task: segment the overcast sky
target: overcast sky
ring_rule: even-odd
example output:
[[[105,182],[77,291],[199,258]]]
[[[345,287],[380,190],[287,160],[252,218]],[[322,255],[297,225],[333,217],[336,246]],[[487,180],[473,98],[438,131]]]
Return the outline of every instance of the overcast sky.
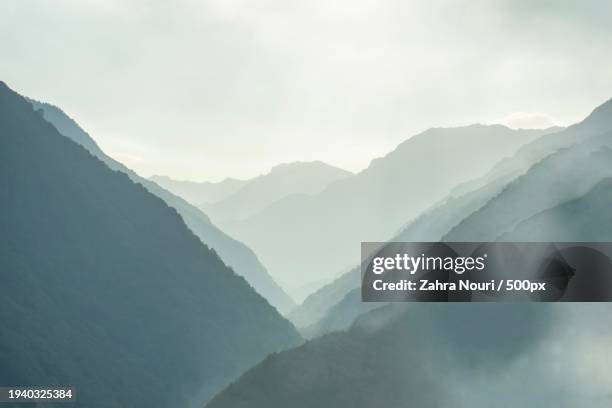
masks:
[[[416,0],[209,0],[136,0],[3,0],[0,4],[0,78],[19,93],[60,106],[92,135],[104,150],[145,176],[156,173],[184,179],[218,180],[228,176],[245,178],[264,172],[279,162],[319,159],[354,171],[364,168],[372,158],[384,154],[405,139],[429,127],[509,121],[518,126],[540,126],[573,123],[612,95],[612,1]]]

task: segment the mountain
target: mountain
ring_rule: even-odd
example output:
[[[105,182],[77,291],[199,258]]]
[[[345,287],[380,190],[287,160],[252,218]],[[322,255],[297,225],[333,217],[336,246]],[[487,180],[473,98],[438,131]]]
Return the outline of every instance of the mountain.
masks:
[[[122,172],[113,170],[80,145],[65,137],[23,98],[0,82],[0,184],[3,190],[0,206],[0,319],[3,325],[0,337],[0,383],[25,386],[70,385],[76,388],[79,407],[129,406],[134,407],[201,406],[209,397],[239,374],[269,354],[299,344],[300,338],[293,326],[237,275],[187,227],[178,212]]]
[[[313,196],[290,196],[276,202],[258,214],[240,222],[225,225],[226,230],[252,247],[268,267],[272,276],[288,291],[313,281],[330,278],[359,259],[359,243],[363,241],[384,241],[395,235],[406,222],[446,196],[453,187],[483,174],[502,158],[513,154],[520,146],[545,134],[547,130],[514,130],[498,125],[489,126],[475,125],[459,128],[431,129],[407,140],[386,156],[373,161],[368,168],[354,176],[333,183],[320,193]]]
[[[555,241],[566,242],[578,241],[591,242],[609,242],[612,238],[612,192],[612,178],[608,177],[600,181],[584,195],[540,212],[522,221],[511,231],[501,236],[500,241],[551,241],[553,237]],[[612,151],[607,151],[607,158],[612,159]]]
[[[227,178],[220,182],[198,182],[183,180],[176,180],[166,176],[159,175],[155,175],[149,178],[165,189],[183,198],[190,203],[196,206],[219,201],[234,193],[247,183],[247,180],[242,180]]]
[[[414,407],[427,408],[450,407],[469,408],[539,406],[604,408],[609,406],[611,381],[608,375],[609,361],[604,357],[612,354],[612,328],[608,325],[601,326],[601,317],[610,318],[612,307],[608,304],[421,304],[415,303],[408,305],[399,304],[374,310],[359,318],[349,330],[332,333],[312,340],[297,348],[272,355],[240,377],[212,400],[206,408],[354,407],[359,408],[384,407]]]
[[[589,116],[579,123],[563,130],[557,130],[521,147],[513,156],[503,159],[482,176],[453,188],[447,197],[411,221],[391,241],[473,241],[502,239],[511,241],[540,240],[552,227],[540,225],[540,231],[535,234],[535,227],[530,227],[531,234],[526,233],[521,222],[549,208],[555,208],[565,202],[585,194],[612,173],[610,149],[612,145],[612,138],[609,132],[612,128],[612,101],[608,101],[595,109]],[[349,325],[356,316],[369,310],[373,306],[355,301],[360,281],[359,268],[341,277],[313,294],[291,312],[290,319],[309,337],[333,330],[343,329]],[[548,234],[544,241],[556,241],[569,236],[588,241],[593,235],[575,232],[562,235]],[[563,223],[554,228],[563,228]]]
[[[567,150],[578,152],[571,147],[586,142],[583,146],[589,151],[596,150],[607,142],[605,136],[597,141],[589,141],[591,137],[596,137],[612,129],[612,104],[607,102],[594,110],[589,116],[579,123],[568,128],[544,136],[531,143],[524,145],[511,157],[503,159],[483,176],[460,185],[453,189],[445,199],[410,222],[406,226],[394,239],[398,241],[439,241],[468,216],[477,212],[498,195],[505,194],[504,190],[511,184],[530,171],[536,172],[538,168],[550,160],[563,160],[563,157],[555,156],[554,153],[567,154]],[[573,163],[571,167],[559,163],[559,167],[566,167],[569,172],[580,167]],[[549,191],[550,186],[546,184],[546,190],[536,192],[545,196]],[[560,173],[550,174],[552,178],[559,177]],[[605,170],[606,166],[603,162],[601,168]],[[554,186],[556,180],[551,180]],[[542,190],[541,185],[537,190]]]
[[[282,313],[289,311],[294,305],[293,301],[276,283],[270,276],[251,249],[232,238],[217,228],[203,212],[183,199],[165,190],[155,183],[139,176],[134,172],[108,156],[102,151],[91,137],[60,109],[50,104],[39,102],[29,99],[35,109],[41,110],[44,118],[56,127],[60,133],[85,147],[89,152],[107,164],[110,168],[124,173],[135,182],[141,184],[152,193],[161,198],[169,205],[177,210],[187,225],[200,239],[204,243],[215,250],[219,254],[226,264],[233,268],[235,272],[245,277],[254,288]]]
[[[312,327],[329,312],[330,308],[340,301],[352,290],[360,286],[360,281],[361,273],[359,268],[353,268],[352,270],[342,275],[333,281],[323,286],[308,296],[304,300],[300,305],[296,306],[287,316],[294,324],[298,329],[312,332]]]
[[[610,318],[612,308],[608,303],[492,304],[400,304],[383,306],[360,303],[359,289],[351,289],[306,331],[317,335],[346,327],[354,317],[360,315],[347,331],[334,332],[318,337],[295,349],[270,356],[216,396],[206,407],[283,407],[291,399],[299,402],[291,406],[369,406],[470,407],[508,406],[607,407],[610,403],[612,385],[606,356],[612,355],[612,327],[600,323]],[[592,126],[593,116],[559,135],[561,148],[553,150],[511,181],[504,179],[494,186],[484,186],[455,200],[450,199],[419,218],[396,238],[427,230],[420,224],[432,214],[447,215],[443,224],[456,217],[461,208],[469,208],[493,191],[493,198],[485,198],[483,207],[462,216],[478,229],[470,230],[464,220],[454,230],[452,240],[479,241],[494,237],[506,241],[593,241],[610,242],[612,238],[612,132],[605,130],[604,120],[612,118],[612,110],[609,118],[599,115],[596,119],[601,126]],[[312,296],[341,292],[333,289],[349,290],[351,279],[359,278],[355,269]],[[280,375],[293,364],[300,364],[300,373]],[[526,146],[523,151],[534,152],[538,147]],[[432,238],[444,231],[439,224]],[[260,392],[274,386],[275,393]],[[594,111],[600,113],[607,108],[607,104]],[[609,259],[603,270],[610,271]],[[590,350],[590,357],[586,357],[584,350]],[[525,159],[520,151],[517,160]]]
[[[502,190],[477,210],[467,216],[444,236],[444,240],[452,241],[463,240],[489,241],[498,239],[501,234],[512,231],[518,223],[540,212],[581,196],[585,194],[604,178],[612,177],[612,100],[597,109],[582,122],[559,134],[561,143],[552,146],[551,153],[534,164],[525,172],[504,186]]]
[[[287,315],[305,337],[311,338],[335,330],[347,329],[357,316],[371,309],[382,305],[377,303],[362,303],[360,290],[361,278],[360,268],[354,268],[335,280],[325,285],[310,295]],[[506,174],[500,175],[495,172],[491,172],[480,179],[466,183],[473,185],[483,185],[479,189],[455,196],[456,188],[446,198],[412,220],[390,241],[409,242],[441,241],[443,236],[468,215],[478,209],[502,189],[505,184],[512,180],[512,176]]]
[[[358,287],[351,290],[343,296],[340,300],[328,307],[320,317],[313,323],[307,326],[299,327],[300,332],[304,338],[309,339],[315,338],[331,332],[345,330],[349,328],[358,317],[370,311],[386,305],[386,303],[378,302],[362,302],[361,297],[361,288]]]
[[[368,306],[359,301],[358,290],[352,289],[331,307],[313,328],[318,334],[344,327],[351,318],[362,313],[347,331],[333,332],[314,339],[295,349],[270,356],[220,393],[208,404],[208,408],[241,407],[283,407],[292,399],[292,406],[405,406],[434,407],[446,406],[469,407],[510,406],[609,407],[612,382],[609,376],[600,376],[610,368],[605,356],[612,355],[612,328],[600,324],[612,315],[612,307],[606,303],[558,304],[408,304],[389,305],[367,312]],[[507,174],[496,183],[445,201],[413,222],[397,237],[419,237],[418,231],[427,232],[422,223],[438,214],[444,218],[429,237],[445,234],[449,240],[486,240],[492,237],[509,241],[611,241],[612,237],[612,147],[612,132],[606,131],[605,120],[612,118],[598,115],[594,126],[594,116],[558,135],[559,143],[547,137],[551,152],[540,151],[544,157],[513,179]],[[348,289],[358,270],[354,270],[310,297],[315,298],[324,293],[337,295]],[[467,211],[449,239],[442,225],[451,225],[450,220],[460,218],[461,207]],[[525,152],[536,152],[543,144],[538,139],[539,146],[524,146],[516,161],[523,161]],[[287,368],[300,363],[300,373],[286,374]],[[518,169],[519,165],[511,159],[503,166]],[[586,358],[583,350],[591,350],[591,358]],[[275,393],[261,392],[273,386]],[[605,105],[594,112],[600,113],[606,109]],[[472,209],[480,201],[483,208]]]
[[[312,162],[298,162],[281,164],[272,168],[270,172],[248,181],[235,193],[218,202],[202,206],[216,222],[223,226],[227,222],[243,219],[256,214],[263,210],[268,206],[277,201],[293,194],[303,194],[310,195],[319,193],[329,185],[352,175],[352,173],[319,161]]]

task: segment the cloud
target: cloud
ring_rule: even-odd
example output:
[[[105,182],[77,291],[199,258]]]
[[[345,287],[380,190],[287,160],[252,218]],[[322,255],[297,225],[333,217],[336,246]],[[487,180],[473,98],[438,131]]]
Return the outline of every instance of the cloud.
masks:
[[[78,120],[101,145],[112,151],[123,151],[125,143],[146,146],[148,160],[134,165],[139,172],[165,174],[180,178],[219,179],[228,176],[243,178],[264,172],[277,163],[314,157],[355,171],[367,165],[376,151],[386,151],[425,128],[493,121],[507,112],[546,112],[563,123],[575,122],[612,95],[612,55],[609,51],[612,31],[609,27],[610,7],[605,1],[561,2],[538,1],[522,5],[506,0],[476,1],[320,0],[306,2],[294,0],[196,0],[112,2],[6,0],[0,17],[0,45],[3,51],[0,77],[15,89],[31,97],[57,104]],[[185,167],[183,158],[192,156],[198,151],[198,158]]]
[[[505,304],[498,307],[516,311],[520,307],[538,311],[545,307],[555,312],[533,321],[544,324],[534,337],[532,332],[505,320],[503,315],[493,328],[474,318],[476,331],[486,333],[493,330],[529,345],[522,348],[520,353],[511,356],[506,353],[502,344],[497,346],[502,353],[494,357],[504,368],[492,371],[481,364],[470,366],[449,364],[449,360],[443,360],[439,370],[450,375],[444,387],[455,395],[455,407],[480,408],[495,406],[552,406],[566,408],[581,406],[601,408],[610,406],[612,383],[609,367],[612,362],[612,330],[608,325],[601,325],[602,316],[608,316],[611,310],[608,304],[567,303],[563,304]],[[453,355],[459,359],[462,355],[464,346],[459,343]],[[528,314],[524,314],[527,320],[533,318]],[[504,327],[503,322],[509,323]],[[482,357],[489,356],[483,353]]]
[[[499,123],[514,129],[543,129],[559,125],[558,121],[551,116],[543,113],[533,112],[513,112],[492,123]]]

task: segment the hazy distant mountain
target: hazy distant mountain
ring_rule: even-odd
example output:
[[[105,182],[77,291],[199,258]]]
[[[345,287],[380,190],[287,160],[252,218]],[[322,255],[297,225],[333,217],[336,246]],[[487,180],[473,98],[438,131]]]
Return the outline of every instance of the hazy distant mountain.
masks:
[[[386,305],[386,303],[378,302],[362,302],[361,297],[361,287],[355,287],[327,309],[320,318],[310,325],[300,327],[299,330],[303,337],[309,339],[321,336],[331,332],[348,329],[358,317],[372,310]]]
[[[330,308],[339,302],[352,290],[360,285],[360,278],[361,274],[359,268],[354,268],[346,273],[312,293],[299,305],[294,308],[287,316],[294,324],[297,328],[309,330],[308,328],[313,326],[329,312]]]
[[[29,102],[0,83],[0,184],[2,188],[0,204],[0,318],[0,383],[24,386],[69,385],[76,387],[79,408],[122,406],[137,407],[200,406],[219,388],[268,354],[297,344],[300,339],[294,328],[241,278],[235,274],[189,230],[175,209],[120,172],[112,170],[81,146],[60,134]]]
[[[572,167],[567,170],[574,174],[580,174],[582,168],[588,175],[578,181],[562,173],[551,175],[552,180],[566,180],[570,190],[578,194],[595,184],[584,196],[568,202],[564,201],[553,208],[541,211],[521,222],[511,232],[503,234],[499,239],[512,242],[533,241],[612,241],[612,178],[604,178],[612,176],[612,149],[606,147],[586,155],[583,162],[562,155],[558,160],[570,162]],[[309,338],[333,331],[345,329],[360,315],[374,308],[381,307],[383,303],[361,303],[360,271],[356,269],[331,283],[324,291],[319,291],[292,312],[289,316],[294,323],[299,326],[302,333]],[[498,180],[490,185],[455,199],[448,204],[437,207],[418,218],[396,237],[392,241],[438,241],[453,225],[449,220],[459,220],[476,210],[477,203],[484,204],[483,198],[488,197],[491,191],[497,191],[506,184]],[[539,189],[539,193],[548,198],[553,194],[554,188]],[[612,144],[612,133],[602,136]],[[528,196],[536,202],[540,202],[534,194]],[[472,235],[467,239],[456,240],[476,240],[476,236]],[[515,208],[512,202],[507,208]],[[505,213],[510,210],[497,210]]]
[[[612,178],[605,178],[584,195],[575,199],[545,210],[534,215],[519,223],[512,231],[501,236],[502,241],[534,241],[587,242],[612,242]],[[612,159],[612,151],[607,152],[608,159]],[[609,165],[612,167],[612,160]]]
[[[592,188],[603,179],[612,176],[612,100],[595,110],[591,115],[582,122],[557,135],[562,144],[553,145],[545,139],[551,146],[552,153],[535,163],[524,173],[503,187],[501,191],[480,208],[467,216],[444,236],[444,241],[465,240],[487,241],[499,238],[501,234],[512,231],[518,223],[540,212],[586,194]],[[533,151],[532,146],[526,146],[526,151]],[[525,153],[519,152],[518,156]]]
[[[361,271],[357,267],[319,289],[306,298],[303,302],[294,308],[288,316],[305,337],[311,337],[327,332],[346,328],[351,324],[355,317],[367,311],[381,305],[373,303],[361,303],[360,297]],[[512,175],[502,175],[496,179],[489,174],[478,180],[485,184],[480,188],[455,197],[453,193],[443,200],[408,223],[402,231],[391,239],[391,241],[419,242],[440,241],[444,235],[468,215],[478,209],[503,189],[504,185],[512,179]],[[476,180],[468,184],[477,185]],[[485,178],[489,183],[484,182]]]
[[[334,183],[316,196],[289,196],[268,207],[260,213],[241,222],[225,225],[228,231],[252,247],[268,267],[273,277],[286,288],[300,287],[309,282],[331,277],[348,266],[359,261],[360,241],[384,241],[391,237],[410,219],[447,195],[454,186],[484,173],[503,157],[511,155],[523,144],[532,141],[547,131],[543,130],[514,130],[498,125],[490,126],[475,125],[460,128],[432,129],[407,140],[386,156],[373,161],[367,169],[356,175]]]
[[[202,206],[211,217],[222,226],[227,222],[243,219],[258,213],[274,202],[293,194],[317,194],[332,183],[350,177],[352,173],[319,161],[312,162],[296,162],[277,165],[268,173],[248,181],[235,193],[216,203]]]
[[[247,180],[242,180],[227,178],[220,182],[198,182],[183,180],[176,180],[166,176],[158,175],[153,175],[150,179],[171,192],[183,198],[192,204],[198,206],[204,203],[212,203],[221,200],[234,193],[247,183]]]
[[[612,113],[609,102],[595,109],[585,120],[567,129],[558,129],[554,132],[546,135],[520,148],[515,155],[502,160],[483,176],[462,184],[452,189],[451,193],[445,199],[410,222],[406,226],[394,239],[398,241],[439,241],[465,218],[479,210],[495,197],[504,193],[504,188],[527,172],[533,165],[561,149],[586,141],[592,136],[596,136],[612,129]],[[544,195],[548,194],[550,186],[538,187],[538,194]],[[576,163],[571,163],[571,167],[561,165],[571,171],[576,167]],[[599,149],[598,145],[587,149]],[[550,174],[558,178],[561,174]]]
[[[558,151],[530,168],[528,172],[507,185],[501,192],[476,211],[467,216],[444,237],[445,240],[472,240],[477,236],[482,236],[484,240],[497,240],[503,233],[512,231],[520,222],[540,212],[586,194],[592,188],[603,179],[612,176],[612,150],[604,146],[600,148],[599,142],[608,142],[612,147],[612,132],[595,140]]]
[[[549,232],[572,223],[561,223],[553,228],[542,225],[542,219],[532,220],[531,227],[519,223],[551,207],[555,207],[571,199],[582,196],[603,179],[612,175],[612,156],[609,148],[612,144],[612,135],[606,132],[612,129],[612,102],[609,101],[594,110],[585,120],[564,130],[555,129],[554,133],[546,135],[520,148],[514,156],[502,160],[483,176],[454,188],[446,198],[411,221],[392,241],[468,241],[495,240],[507,230],[504,240],[536,240],[554,241],[573,236],[575,240],[587,240],[595,236],[576,231],[557,236]],[[352,300],[350,293],[360,286],[360,272],[355,269],[311,295],[288,316],[305,334],[310,335],[343,328],[356,316],[369,310],[372,305],[353,301],[353,309],[346,304]],[[539,224],[539,233],[527,234],[524,229],[535,230]],[[603,213],[591,217],[606,218]],[[593,230],[605,233],[606,228]]]
[[[360,278],[355,269],[309,297],[311,305],[329,304],[329,299],[348,290],[313,326],[305,327],[308,334],[319,334],[345,327],[354,317],[363,313],[348,331],[331,333],[315,339],[297,348],[267,358],[214,398],[208,408],[283,407],[293,400],[292,406],[343,406],[360,407],[381,406],[458,407],[473,408],[502,406],[609,407],[611,379],[595,374],[608,372],[609,362],[601,356],[612,355],[612,326],[600,324],[612,316],[612,308],[608,303],[580,304],[398,304],[367,312],[378,305],[360,303],[358,288],[348,289]],[[394,239],[438,240],[441,233],[447,240],[474,241],[497,239],[512,241],[612,241],[612,102],[607,102],[584,121],[568,130],[526,146],[502,166],[512,172],[494,172],[500,178],[475,190],[445,201],[415,220]],[[597,359],[587,358],[584,350],[594,350]],[[433,223],[433,233],[425,229],[425,219]],[[301,367],[297,374],[287,369],[296,364]],[[460,224],[453,228],[452,221],[458,219]],[[519,172],[523,163],[529,168]],[[512,180],[513,170],[520,173]],[[536,162],[529,167],[529,157]],[[274,393],[261,392],[273,388]]]
[[[155,183],[139,176],[134,172],[105,154],[97,145],[93,139],[60,109],[52,105],[35,101],[30,99],[35,109],[42,109],[44,118],[55,126],[59,132],[80,144],[105,163],[112,169],[120,171],[128,175],[133,181],[141,184],[148,190],[162,199],[177,210],[191,230],[207,245],[217,251],[226,264],[230,266],[239,274],[245,277],[254,288],[283,313],[291,309],[294,304],[292,300],[274,281],[252,251],[243,244],[230,237],[216,227],[202,211],[191,205],[181,198],[165,190]]]
[[[610,363],[606,359],[588,358],[584,350],[590,350],[599,357],[612,354],[612,329],[610,325],[601,326],[601,317],[612,315],[612,307],[608,304],[414,304],[389,306],[364,314],[347,332],[336,332],[315,339],[297,348],[269,356],[214,398],[206,407],[211,408],[353,407],[360,408],[383,407],[411,407],[428,408],[451,407],[468,408],[549,406],[568,408],[583,406],[602,408],[609,406],[610,377],[596,375],[607,372]]]

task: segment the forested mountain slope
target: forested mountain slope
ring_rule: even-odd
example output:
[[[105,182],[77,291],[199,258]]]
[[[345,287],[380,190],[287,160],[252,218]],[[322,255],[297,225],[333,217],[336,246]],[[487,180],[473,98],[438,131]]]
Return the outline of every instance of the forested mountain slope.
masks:
[[[253,251],[242,243],[230,237],[211,223],[210,219],[200,210],[179,197],[165,190],[154,182],[139,176],[134,172],[105,154],[98,146],[93,139],[59,108],[49,104],[30,100],[34,107],[42,110],[44,118],[56,127],[61,134],[75,141],[83,146],[91,153],[107,164],[112,169],[120,171],[128,175],[133,181],[141,184],[151,192],[164,200],[169,205],[175,208],[189,227],[200,239],[204,243],[215,250],[227,265],[231,266],[237,273],[245,277],[253,287],[280,311],[284,313],[291,309],[294,304],[292,300],[276,283],[270,276]]]
[[[177,212],[122,172],[112,170],[81,146],[60,134],[30,103],[0,82],[0,236],[0,320],[3,326],[0,336],[0,384],[31,386],[49,385],[74,386],[77,390],[79,407],[131,406],[136,407],[200,406],[218,389],[270,353],[295,345],[301,340],[295,329],[239,276],[235,274],[189,230]]]

